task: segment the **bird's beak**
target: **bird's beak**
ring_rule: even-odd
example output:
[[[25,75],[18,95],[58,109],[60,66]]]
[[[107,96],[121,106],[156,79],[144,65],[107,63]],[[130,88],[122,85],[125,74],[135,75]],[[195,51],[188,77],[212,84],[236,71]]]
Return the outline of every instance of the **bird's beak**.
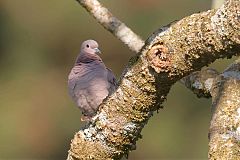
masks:
[[[101,54],[101,52],[98,48],[94,48],[95,52],[95,53],[100,54]]]

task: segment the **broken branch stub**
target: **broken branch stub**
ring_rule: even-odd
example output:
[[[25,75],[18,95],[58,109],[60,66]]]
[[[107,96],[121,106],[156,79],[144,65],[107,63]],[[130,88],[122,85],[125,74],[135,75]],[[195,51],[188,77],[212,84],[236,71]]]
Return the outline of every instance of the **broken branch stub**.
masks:
[[[219,10],[211,10],[202,13],[194,14],[179,21],[174,23],[171,27],[167,26],[154,33],[147,41],[145,47],[146,51],[144,56],[148,58],[150,66],[158,73],[163,72],[169,72],[170,77],[186,75],[194,70],[198,70],[207,64],[211,63],[217,59],[226,57],[229,58],[239,52],[240,36],[240,5],[238,0],[228,0]]]

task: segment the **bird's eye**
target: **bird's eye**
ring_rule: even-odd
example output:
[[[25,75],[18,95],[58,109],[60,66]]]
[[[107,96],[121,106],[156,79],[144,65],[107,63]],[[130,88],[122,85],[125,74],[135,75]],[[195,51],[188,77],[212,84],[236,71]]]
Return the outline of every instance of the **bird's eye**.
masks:
[[[89,48],[89,45],[86,45],[87,48]]]

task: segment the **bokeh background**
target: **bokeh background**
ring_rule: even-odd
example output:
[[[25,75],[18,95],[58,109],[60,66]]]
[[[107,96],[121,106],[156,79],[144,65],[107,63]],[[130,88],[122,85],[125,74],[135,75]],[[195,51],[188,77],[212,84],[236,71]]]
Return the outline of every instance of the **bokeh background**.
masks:
[[[107,66],[119,77],[130,57],[135,54],[101,26],[74,0],[0,0],[0,7],[0,159],[42,159],[57,160],[66,158],[70,142],[74,134],[83,124],[80,120],[80,112],[70,98],[67,91],[67,76],[79,51],[81,42],[87,39],[93,39],[97,40],[103,53],[102,57]],[[155,113],[143,131],[143,138],[137,142],[137,150],[130,153],[129,160],[162,159],[207,159],[208,141],[207,136],[211,113],[210,108],[211,100],[199,99],[183,86],[177,82],[171,90],[163,109],[159,113]],[[173,21],[194,13],[211,9],[211,0],[205,0],[126,0],[116,1],[102,0],[101,2],[106,6],[119,18],[145,39],[156,29]],[[224,59],[215,63],[214,67],[221,71],[230,62]]]

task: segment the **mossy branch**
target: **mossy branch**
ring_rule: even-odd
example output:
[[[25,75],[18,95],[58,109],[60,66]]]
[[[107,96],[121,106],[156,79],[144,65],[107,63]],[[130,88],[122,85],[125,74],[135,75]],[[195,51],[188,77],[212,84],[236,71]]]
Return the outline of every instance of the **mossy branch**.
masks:
[[[212,105],[213,113],[209,133],[209,151],[208,156],[210,160],[221,159],[225,159],[234,160],[239,159],[240,155],[240,96],[240,59],[234,63],[221,74],[215,78],[214,82],[214,86],[211,94],[212,96]]]
[[[194,14],[168,26],[162,28],[155,32],[146,42],[140,52],[131,59],[127,68],[123,73],[119,82],[119,86],[115,93],[108,97],[108,99],[101,104],[98,112],[91,122],[75,134],[74,138],[71,143],[71,147],[68,156],[68,160],[73,159],[120,159],[123,155],[127,155],[131,149],[133,149],[140,135],[141,131],[151,116],[153,111],[157,110],[165,99],[171,87],[175,82],[194,71],[198,70],[219,58],[230,57],[239,53],[240,46],[239,31],[240,27],[239,16],[239,0],[228,0],[219,10],[210,10],[202,13]]]
[[[224,72],[220,74],[212,69],[207,68],[200,71],[195,72],[188,76],[184,77],[181,81],[186,86],[194,92],[197,96],[202,97],[212,97],[212,118],[210,127],[209,132],[209,159],[213,160],[218,159],[237,159],[240,155],[240,98],[240,57],[236,62],[230,65]]]

